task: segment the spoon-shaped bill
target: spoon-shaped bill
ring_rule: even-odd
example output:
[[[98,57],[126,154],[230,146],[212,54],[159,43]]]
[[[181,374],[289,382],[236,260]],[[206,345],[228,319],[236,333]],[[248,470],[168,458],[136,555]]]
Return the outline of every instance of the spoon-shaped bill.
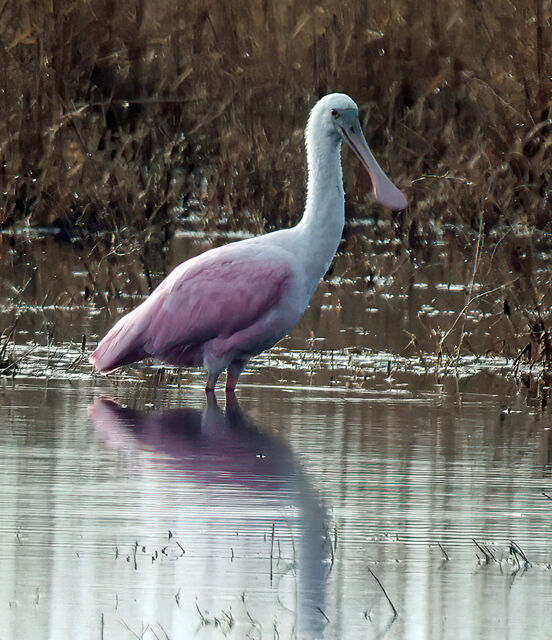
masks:
[[[369,173],[373,184],[374,194],[379,203],[386,207],[396,211],[404,209],[408,206],[408,202],[404,194],[394,185],[381,168],[377,162],[367,143],[359,125],[353,128],[354,130],[343,128],[340,129],[341,136],[357,156],[365,168]]]

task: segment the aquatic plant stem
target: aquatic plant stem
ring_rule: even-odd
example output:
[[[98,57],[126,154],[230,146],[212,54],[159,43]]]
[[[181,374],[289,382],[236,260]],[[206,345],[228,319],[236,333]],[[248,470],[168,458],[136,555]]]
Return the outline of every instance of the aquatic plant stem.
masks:
[[[375,580],[381,589],[385,596],[388,602],[392,609],[394,616],[393,614],[393,619],[395,619],[398,615],[398,613],[394,605],[382,584],[380,580],[372,570],[372,569],[368,567],[368,570]]]

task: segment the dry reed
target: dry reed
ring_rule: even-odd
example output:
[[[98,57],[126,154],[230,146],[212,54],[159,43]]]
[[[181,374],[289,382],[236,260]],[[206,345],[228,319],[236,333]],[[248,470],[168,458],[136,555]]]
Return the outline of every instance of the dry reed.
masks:
[[[360,105],[369,142],[394,180],[408,191],[412,206],[383,232],[400,239],[402,253],[421,263],[431,258],[434,239],[443,238],[474,260],[489,268],[488,289],[497,291],[485,302],[496,307],[496,350],[525,348],[531,360],[552,359],[548,327],[548,272],[538,256],[549,249],[552,211],[550,5],[542,0],[484,4],[466,0],[392,0],[372,4],[356,0],[294,3],[290,0],[190,1],[184,4],[160,0],[95,0],[68,2],[61,0],[23,0],[0,7],[0,141],[1,227],[55,225],[70,235],[109,230],[112,251],[120,235],[163,228],[166,234],[198,210],[207,225],[258,230],[294,223],[301,211],[303,186],[302,128],[310,105],[321,95],[338,89],[352,94]],[[354,163],[347,163],[345,175],[352,209],[363,216],[383,216],[368,196],[368,181]]]

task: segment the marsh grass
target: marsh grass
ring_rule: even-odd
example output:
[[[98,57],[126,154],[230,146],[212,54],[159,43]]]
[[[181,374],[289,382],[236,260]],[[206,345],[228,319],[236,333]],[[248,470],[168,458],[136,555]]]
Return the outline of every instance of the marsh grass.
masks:
[[[13,352],[13,340],[16,328],[16,324],[15,323],[0,334],[0,376],[14,376],[17,371],[17,362]]]
[[[345,90],[358,98],[371,143],[394,179],[409,189],[413,204],[403,221],[414,244],[431,217],[475,223],[483,207],[488,232],[501,217],[511,223],[526,221],[545,227],[550,171],[550,125],[548,105],[550,68],[548,12],[541,1],[484,7],[457,0],[447,3],[396,0],[371,6],[362,2],[306,2],[190,2],[185,5],[147,0],[73,2],[6,3],[0,16],[2,52],[1,146],[4,225],[26,218],[32,223],[108,228],[134,228],[170,219],[175,210],[186,212],[191,200],[202,199],[214,221],[226,214],[230,224],[280,224],[293,221],[300,211],[303,178],[302,131],[308,108],[317,97],[331,90]],[[357,196],[365,192],[368,183],[355,166],[347,178]]]
[[[549,314],[549,261],[552,204],[550,6],[542,0],[487,4],[455,0],[446,3],[398,0],[383,3],[273,0],[228,3],[215,0],[174,3],[167,0],[95,0],[76,2],[23,0],[0,8],[0,225],[6,229],[20,226],[55,227],[68,238],[103,232],[90,259],[90,292],[110,302],[133,284],[121,281],[121,262],[138,253],[142,267],[139,292],[147,294],[165,268],[162,248],[174,230],[198,213],[205,228],[264,230],[295,223],[302,209],[304,184],[302,131],[309,108],[320,95],[343,89],[359,102],[369,142],[394,181],[407,191],[412,205],[393,219],[372,203],[368,181],[356,163],[345,162],[349,214],[375,220],[373,242],[393,242],[394,270],[407,261],[422,267],[435,259],[437,241],[464,252],[468,264],[466,306],[489,309],[494,321],[489,350],[547,363],[552,361]],[[450,355],[470,348],[461,316],[455,325],[435,328],[435,351]],[[475,275],[485,281],[485,295],[473,294]],[[373,264],[366,267],[367,282],[379,274]],[[349,233],[348,243],[363,243]]]

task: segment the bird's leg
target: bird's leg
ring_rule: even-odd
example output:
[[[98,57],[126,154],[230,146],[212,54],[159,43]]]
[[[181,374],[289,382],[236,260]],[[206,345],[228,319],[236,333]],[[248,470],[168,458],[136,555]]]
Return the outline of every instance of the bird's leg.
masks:
[[[218,378],[220,375],[221,371],[212,372],[210,371],[209,370],[208,374],[205,391],[207,392],[205,393],[214,392],[215,388]]]
[[[216,394],[212,391],[207,391],[206,389],[206,395],[207,405],[206,410],[214,410],[218,411],[219,409],[217,401]]]
[[[239,377],[246,365],[248,361],[246,360],[235,360],[230,363],[227,369],[226,391],[227,393],[235,391],[237,383]]]

